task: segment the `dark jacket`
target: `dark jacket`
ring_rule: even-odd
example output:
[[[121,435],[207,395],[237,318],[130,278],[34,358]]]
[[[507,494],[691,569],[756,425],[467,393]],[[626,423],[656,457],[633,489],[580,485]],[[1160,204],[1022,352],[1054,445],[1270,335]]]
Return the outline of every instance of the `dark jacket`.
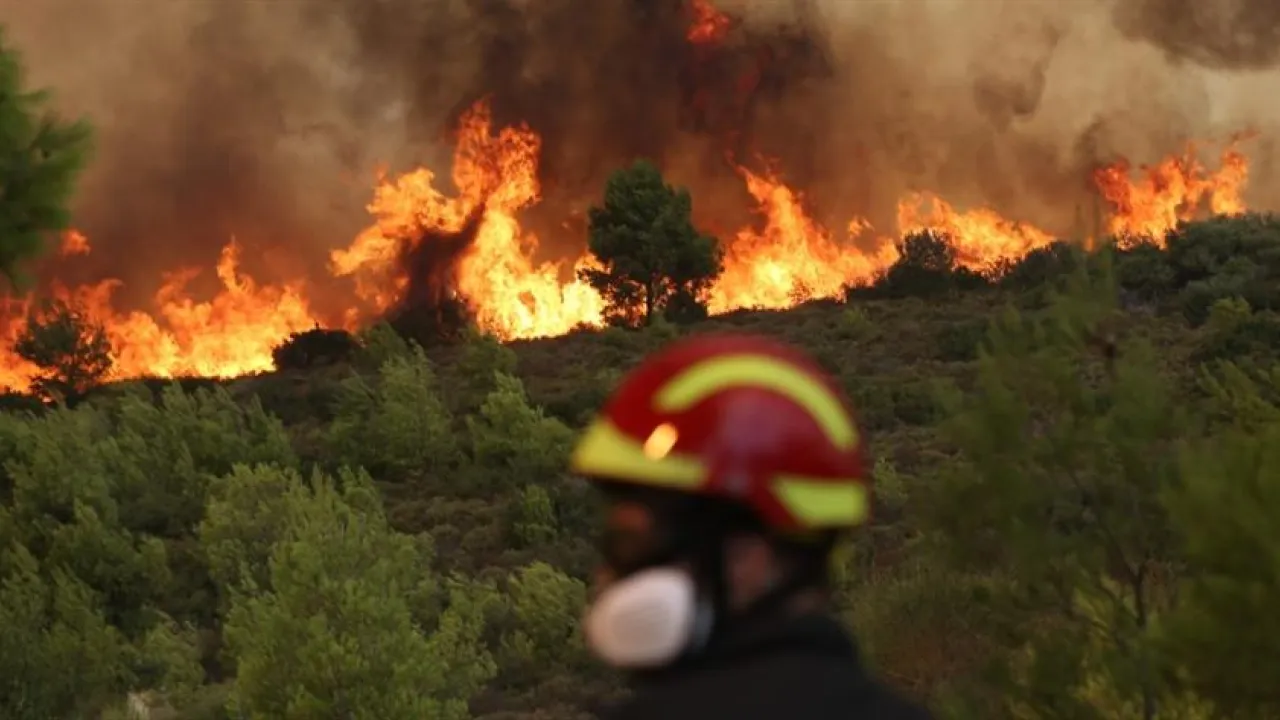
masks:
[[[836,620],[821,615],[786,620],[748,639],[726,645],[696,661],[651,677],[638,684],[630,700],[602,717],[609,720],[931,720],[931,715],[871,679],[862,667],[850,636]]]

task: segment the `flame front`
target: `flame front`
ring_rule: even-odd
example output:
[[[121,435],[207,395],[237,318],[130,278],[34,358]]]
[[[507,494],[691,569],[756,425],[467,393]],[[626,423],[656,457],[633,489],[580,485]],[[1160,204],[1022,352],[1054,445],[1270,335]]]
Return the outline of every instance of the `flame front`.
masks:
[[[154,297],[155,313],[136,312],[118,313],[112,309],[112,294],[121,284],[113,279],[76,288],[54,287],[51,295],[76,305],[95,321],[104,324],[116,354],[115,373],[119,377],[142,376],[174,377],[185,376],[229,377],[270,370],[273,366],[272,349],[282,338],[315,325],[302,283],[265,287],[239,273],[240,247],[233,241],[223,248],[215,270],[222,289],[211,300],[202,302],[190,298],[185,287],[200,271],[188,268],[169,274]],[[21,332],[32,299],[8,299],[0,307],[0,338],[9,349]],[[7,350],[0,351],[0,388],[27,388],[34,368]],[[63,240],[63,254],[87,254],[91,249],[85,236],[74,231]]]
[[[381,311],[386,309],[409,279],[397,275],[405,238],[419,243],[424,231],[458,232],[475,212],[483,215],[475,237],[457,266],[454,289],[473,306],[479,326],[503,339],[564,334],[579,324],[600,324],[604,305],[598,293],[576,280],[562,281],[566,268],[558,264],[533,262],[538,238],[523,231],[515,215],[538,201],[537,157],[541,147],[540,138],[527,127],[504,128],[494,133],[487,104],[479,103],[461,118],[452,177],[459,194],[448,198],[434,187],[434,173],[424,168],[379,185],[368,209],[377,221],[347,249],[332,253],[332,266],[335,274],[355,276],[361,294]]]
[[[1215,215],[1237,215],[1245,211],[1242,193],[1248,178],[1248,162],[1234,141],[1223,150],[1217,172],[1207,172],[1197,158],[1195,144],[1189,144],[1183,154],[1166,158],[1155,166],[1140,168],[1138,180],[1132,180],[1132,171],[1128,163],[1122,160],[1098,170],[1095,174],[1095,182],[1102,197],[1112,208],[1113,212],[1106,225],[1107,233],[1119,238],[1147,239],[1161,244],[1168,231],[1184,220],[1190,220],[1202,214],[1206,208]]]
[[[740,229],[726,247],[725,272],[711,289],[709,309],[714,314],[746,307],[780,309],[814,298],[836,296],[846,284],[867,280],[897,257],[891,244],[883,245],[874,253],[861,253],[849,243],[840,242],[808,215],[803,206],[802,196],[771,174],[758,174],[740,167],[739,171],[761,219],[760,226]],[[863,220],[855,220],[850,224],[851,230],[861,231],[868,227]]]
[[[407,243],[430,242],[428,231],[456,233],[478,216],[476,235],[457,260],[451,287],[471,307],[481,328],[505,340],[563,334],[578,326],[600,326],[604,302],[598,293],[575,277],[591,260],[587,254],[558,263],[535,262],[538,239],[520,226],[518,215],[539,201],[538,162],[541,140],[528,126],[494,128],[487,104],[477,103],[459,124],[452,174],[456,193],[448,196],[435,187],[436,174],[425,168],[378,181],[368,208],[374,222],[347,247],[331,252],[332,273],[352,279],[355,293],[344,321],[350,328],[381,315],[401,297],[408,283],[399,263]],[[932,229],[951,238],[964,265],[980,269],[1053,241],[1051,233],[1005,218],[990,208],[956,209],[941,198],[923,194],[907,196],[899,204],[897,229],[880,234],[861,218],[850,218],[847,237],[837,237],[806,212],[802,195],[774,174],[737,167],[758,213],[758,221],[726,237],[726,270],[709,294],[713,314],[741,308],[785,308],[807,299],[836,296],[845,285],[868,281],[897,258],[894,240],[909,233]],[[271,349],[291,333],[314,327],[320,320],[309,307],[306,282],[263,284],[238,272],[241,248],[233,241],[225,247],[215,270],[222,289],[206,302],[192,298],[185,288],[198,269],[173,272],[154,296],[152,312],[115,312],[110,301],[120,282],[110,280],[77,288],[53,287],[52,295],[81,305],[92,318],[104,324],[117,352],[117,376],[233,376],[272,369]],[[1208,212],[1232,214],[1244,211],[1241,194],[1249,173],[1247,160],[1234,143],[1222,153],[1220,169],[1211,172],[1195,159],[1194,149],[1136,173],[1123,161],[1098,169],[1094,179],[1108,210],[1104,228],[1112,235],[1160,239],[1180,221]],[[0,337],[8,348],[20,332],[31,299],[9,299],[0,306]],[[10,352],[0,350],[0,386],[26,388],[33,368]],[[62,238],[60,256],[90,254],[90,239],[73,231]]]

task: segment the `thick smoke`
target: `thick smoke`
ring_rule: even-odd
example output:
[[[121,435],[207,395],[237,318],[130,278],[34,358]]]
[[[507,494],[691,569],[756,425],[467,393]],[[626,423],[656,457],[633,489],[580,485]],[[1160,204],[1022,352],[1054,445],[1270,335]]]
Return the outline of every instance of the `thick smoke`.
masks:
[[[96,130],[95,157],[80,189],[75,224],[89,235],[94,252],[51,268],[61,281],[72,283],[112,277],[125,281],[117,297],[127,304],[146,301],[168,271],[190,266],[206,269],[193,287],[210,286],[216,280],[210,270],[223,246],[234,237],[242,245],[246,269],[272,279],[302,275],[325,281],[324,248],[346,242],[363,222],[361,207],[372,181],[374,160],[351,154],[358,114],[334,105],[343,88],[331,67],[342,67],[338,32],[312,39],[295,13],[300,3],[58,0],[36,3],[0,0],[0,16],[8,27],[11,41],[22,51],[34,83],[51,87],[65,112],[88,115]]]
[[[713,0],[740,20],[719,46],[695,46],[684,40],[689,16],[684,0],[309,0],[302,2],[173,2],[154,0],[0,0],[0,12],[38,81],[52,86],[67,109],[89,113],[99,130],[99,155],[82,190],[77,222],[92,238],[96,253],[58,271],[69,280],[121,276],[134,299],[154,289],[161,270],[191,264],[207,267],[233,233],[245,246],[250,268],[271,278],[303,273],[322,283],[327,249],[345,244],[366,221],[363,210],[377,163],[401,169],[425,162],[447,176],[450,124],[471,102],[489,96],[498,122],[526,122],[543,136],[544,203],[526,218],[552,252],[581,247],[581,217],[609,170],[638,155],[658,159],[676,181],[692,186],[700,220],[724,231],[748,220],[749,201],[728,158],[758,170],[767,157],[786,181],[804,191],[819,219],[839,229],[855,214],[892,233],[897,201],[907,191],[932,191],[962,207],[982,204],[1065,235],[1092,232],[1099,210],[1087,180],[1095,164],[1123,155],[1140,164],[1179,150],[1186,139],[1223,137],[1250,126],[1274,136],[1276,127],[1275,75],[1236,75],[1222,69],[1268,64],[1268,17],[1254,8],[1252,36],[1197,10],[1167,11],[1172,0],[1080,0],[1068,3],[946,0],[893,2]],[[1277,207],[1274,145],[1259,141],[1248,149],[1255,160],[1254,205]],[[1169,59],[1171,54],[1216,66],[1216,71]],[[1273,2],[1234,3],[1270,9]]]
[[[474,240],[484,221],[485,206],[478,206],[456,232],[426,231],[413,242],[403,244],[399,264],[406,272],[409,281],[397,303],[387,311],[386,320],[404,337],[416,340],[425,346],[448,337],[465,326],[470,312],[466,303],[453,292],[455,278],[452,274],[465,250]]]
[[[1176,59],[1185,60],[1213,68],[1238,69],[1268,69],[1280,65],[1280,4],[1272,0],[1217,0],[1210,2],[1195,0],[1125,0],[1116,4],[1115,13],[1117,25],[1127,35],[1152,42]]]

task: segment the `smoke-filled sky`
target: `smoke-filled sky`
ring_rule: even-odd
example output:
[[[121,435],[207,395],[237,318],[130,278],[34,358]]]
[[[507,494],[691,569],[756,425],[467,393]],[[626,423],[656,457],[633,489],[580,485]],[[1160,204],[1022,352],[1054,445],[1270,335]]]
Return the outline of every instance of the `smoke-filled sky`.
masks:
[[[488,93],[499,121],[526,120],[543,135],[547,205],[531,222],[545,230],[586,207],[608,170],[635,154],[658,157],[677,181],[691,185],[702,214],[738,220],[746,206],[739,179],[723,162],[726,128],[741,131],[732,144],[746,163],[751,149],[778,158],[783,175],[809,192],[820,218],[839,228],[854,214],[889,229],[897,197],[910,190],[932,190],[962,207],[980,203],[1063,234],[1076,233],[1089,210],[1088,169],[1119,154],[1144,163],[1178,150],[1187,138],[1220,138],[1251,127],[1261,134],[1246,147],[1253,162],[1252,205],[1280,210],[1280,93],[1280,3],[1262,0],[715,0],[717,7],[743,17],[735,51],[710,62],[684,44],[685,15],[678,0],[2,0],[0,16],[28,63],[33,81],[52,88],[62,109],[88,115],[98,129],[98,154],[80,193],[77,225],[88,231],[98,258],[67,272],[117,277],[149,291],[162,269],[194,262],[208,265],[231,234],[255,250],[275,248],[250,267],[321,276],[327,248],[344,245],[363,224],[374,170],[381,163],[398,170],[425,163],[448,175],[448,123],[463,108]],[[775,55],[748,102],[733,95],[744,64],[766,47]],[[712,89],[700,125],[686,115],[692,85]]]

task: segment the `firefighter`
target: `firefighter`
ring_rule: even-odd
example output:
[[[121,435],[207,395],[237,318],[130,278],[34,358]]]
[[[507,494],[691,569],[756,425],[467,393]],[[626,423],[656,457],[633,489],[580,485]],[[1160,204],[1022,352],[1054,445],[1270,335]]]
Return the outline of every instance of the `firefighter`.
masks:
[[[929,714],[876,683],[860,666],[853,641],[826,605],[831,554],[842,534],[867,520],[870,498],[862,440],[840,391],[812,360],[787,345],[755,336],[706,335],[679,341],[646,360],[624,380],[580,440],[571,458],[572,471],[596,484],[605,500],[605,521],[592,600],[582,623],[590,649],[607,663],[626,672],[635,683],[632,697],[606,717],[622,720],[830,720],[930,718]]]

